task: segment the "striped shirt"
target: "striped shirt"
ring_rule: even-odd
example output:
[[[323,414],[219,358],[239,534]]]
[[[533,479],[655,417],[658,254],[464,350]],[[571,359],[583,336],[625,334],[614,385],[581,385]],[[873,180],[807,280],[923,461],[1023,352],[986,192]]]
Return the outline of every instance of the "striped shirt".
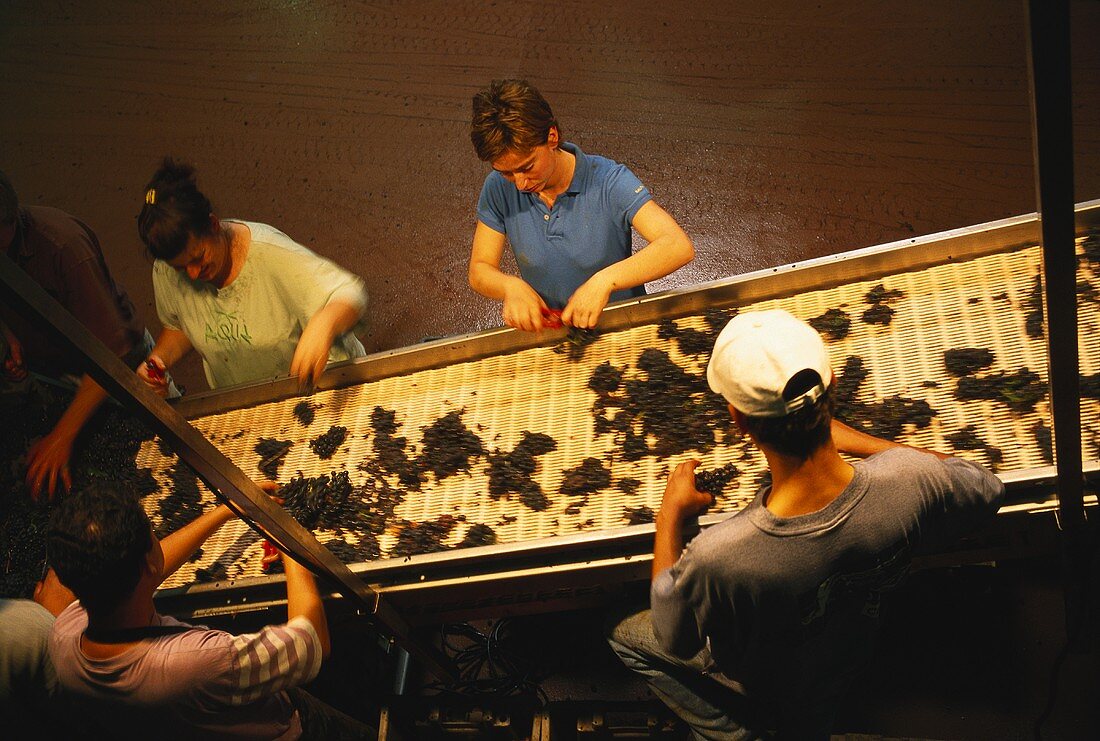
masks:
[[[256,633],[237,635],[182,623],[170,617],[157,615],[160,626],[180,626],[180,632],[143,640],[117,656],[98,660],[86,656],[80,646],[80,638],[87,625],[87,613],[76,601],[58,616],[50,637],[50,653],[56,666],[61,694],[105,728],[121,738],[149,738],[260,739],[296,740],[301,734],[300,720],[285,690],[312,680],[321,666],[321,643],[314,627],[305,617],[297,617],[285,624],[268,626]]]

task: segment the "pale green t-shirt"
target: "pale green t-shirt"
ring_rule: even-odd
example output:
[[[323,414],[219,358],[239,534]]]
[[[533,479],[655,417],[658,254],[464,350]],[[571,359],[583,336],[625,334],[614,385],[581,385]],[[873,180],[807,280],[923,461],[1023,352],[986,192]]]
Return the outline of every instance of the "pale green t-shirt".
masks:
[[[359,308],[361,317],[368,299],[363,280],[301,245],[271,226],[236,220],[251,230],[251,243],[244,266],[233,283],[220,289],[205,281],[192,281],[185,273],[158,259],[152,268],[157,313],[163,326],[184,332],[203,359],[205,374],[211,389],[268,380],[289,374],[290,364],[301,333],[311,317],[333,300],[340,300]],[[364,356],[365,348],[350,331],[335,339],[327,359],[331,363]]]

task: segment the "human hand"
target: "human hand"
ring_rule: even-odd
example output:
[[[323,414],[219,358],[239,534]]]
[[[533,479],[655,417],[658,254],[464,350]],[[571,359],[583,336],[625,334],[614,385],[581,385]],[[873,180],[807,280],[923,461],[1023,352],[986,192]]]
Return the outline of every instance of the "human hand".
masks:
[[[311,390],[325,369],[332,344],[335,336],[327,322],[319,316],[315,316],[305,327],[298,341],[290,366],[290,375],[298,377],[299,391]]]
[[[611,292],[611,285],[597,273],[591,277],[576,290],[570,298],[562,313],[562,321],[566,324],[579,328],[588,329],[595,327],[602,312],[608,302]]]
[[[4,338],[8,346],[8,354],[3,363],[2,374],[5,380],[15,383],[21,382],[27,378],[28,372],[25,363],[22,345],[16,337],[9,331],[4,331]]]
[[[513,279],[505,290],[502,318],[506,326],[530,332],[538,332],[546,326],[543,311],[549,309],[541,297],[523,279]]]
[[[33,600],[41,605],[56,617],[70,604],[77,598],[69,588],[62,584],[53,568],[49,568],[43,579],[36,583],[33,595]]]
[[[262,546],[263,555],[261,563],[262,570],[266,572],[275,564],[282,560],[282,553],[274,543],[267,539],[263,539]]]
[[[282,560],[282,553],[276,545],[270,540],[266,538],[262,541],[263,558],[262,556],[261,569],[266,572],[275,564]],[[264,479],[254,481],[259,488],[265,492],[269,498],[280,505],[284,505],[284,499],[277,495],[281,487],[277,482]]]
[[[141,363],[136,370],[138,377],[155,393],[162,398],[167,398],[169,390],[167,372],[167,367],[163,360],[157,355],[149,355],[145,362]]]
[[[66,493],[71,487],[71,476],[68,464],[72,454],[73,437],[56,428],[32,446],[28,452],[28,468],[26,480],[33,499],[37,501],[44,487],[48,497],[52,501],[56,489],[62,487]]]
[[[678,465],[670,475],[667,481],[659,515],[664,515],[679,521],[701,514],[715,502],[713,495],[698,491],[695,485],[695,470],[701,461],[691,459]]]
[[[278,496],[278,493],[281,487],[277,482],[265,479],[263,480],[254,480],[254,483],[271,499],[280,505],[284,503],[283,497]]]

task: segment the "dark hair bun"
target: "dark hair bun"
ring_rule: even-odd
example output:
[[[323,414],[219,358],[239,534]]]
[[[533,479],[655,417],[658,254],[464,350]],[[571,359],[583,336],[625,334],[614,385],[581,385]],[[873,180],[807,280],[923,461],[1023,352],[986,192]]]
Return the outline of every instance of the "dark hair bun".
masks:
[[[191,238],[210,235],[213,230],[210,219],[213,209],[210,202],[197,187],[194,167],[165,156],[160,166],[146,186],[144,206],[138,216],[138,229],[140,237],[150,255],[160,260],[172,260],[182,252]]]

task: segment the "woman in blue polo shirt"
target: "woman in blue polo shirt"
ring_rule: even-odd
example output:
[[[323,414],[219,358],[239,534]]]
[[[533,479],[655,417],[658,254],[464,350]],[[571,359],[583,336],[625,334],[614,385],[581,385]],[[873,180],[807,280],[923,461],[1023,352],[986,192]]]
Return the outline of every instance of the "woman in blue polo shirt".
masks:
[[[475,292],[503,301],[504,324],[530,332],[549,326],[549,309],[560,310],[563,323],[582,328],[594,327],[607,303],[644,294],[644,283],[661,278],[691,261],[695,253],[690,240],[672,217],[653,201],[649,191],[627,167],[603,157],[585,154],[579,147],[561,140],[560,128],[547,102],[536,89],[523,80],[498,80],[474,96],[471,139],[479,158],[493,165],[481,191],[468,278]],[[499,266],[506,241],[515,254],[521,277],[504,274]],[[631,226],[649,243],[646,247],[631,255]]]

